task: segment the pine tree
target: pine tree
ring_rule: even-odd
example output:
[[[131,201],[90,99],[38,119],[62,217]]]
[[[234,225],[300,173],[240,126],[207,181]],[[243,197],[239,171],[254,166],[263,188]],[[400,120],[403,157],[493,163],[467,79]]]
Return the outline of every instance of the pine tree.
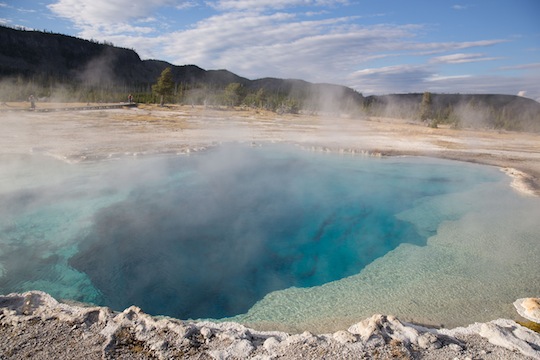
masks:
[[[172,71],[170,67],[166,67],[162,72],[160,76],[157,80],[157,83],[152,86],[152,91],[160,96],[160,106],[164,106],[164,99],[165,95],[171,95],[175,87],[172,75]]]
[[[432,111],[431,106],[432,102],[431,97],[431,93],[429,92],[424,92],[420,108],[420,118],[423,122],[424,121],[428,120],[431,116]]]
[[[226,105],[230,107],[233,107],[239,105],[242,98],[242,91],[243,93],[242,85],[239,83],[231,83],[225,88],[224,93],[224,100]]]

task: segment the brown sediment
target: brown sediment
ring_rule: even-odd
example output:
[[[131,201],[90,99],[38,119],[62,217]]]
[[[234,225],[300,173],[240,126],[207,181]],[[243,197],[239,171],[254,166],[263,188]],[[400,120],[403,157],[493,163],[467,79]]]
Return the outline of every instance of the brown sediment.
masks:
[[[359,154],[428,156],[498,166],[514,178],[514,188],[524,194],[540,196],[540,134],[491,130],[439,128],[433,129],[418,121],[384,118],[329,115],[278,114],[264,110],[244,109],[210,108],[174,105],[166,107],[139,104],[138,108],[76,111],[53,113],[21,112],[0,112],[2,154],[42,153],[69,161],[82,161],[129,155],[164,153],[184,153],[225,142],[249,142],[260,143],[269,142],[298,144],[302,147]],[[23,103],[4,103],[0,107],[23,108],[29,104]],[[54,108],[60,105],[42,103],[37,106]],[[60,104],[65,108],[88,104]]]

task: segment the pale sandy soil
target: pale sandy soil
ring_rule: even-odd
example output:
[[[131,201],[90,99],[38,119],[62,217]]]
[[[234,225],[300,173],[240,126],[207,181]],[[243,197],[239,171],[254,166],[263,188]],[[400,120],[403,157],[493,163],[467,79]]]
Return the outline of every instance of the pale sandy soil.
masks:
[[[433,129],[417,121],[386,118],[362,117],[354,118],[336,115],[278,115],[272,112],[249,109],[208,109],[201,107],[181,106],[175,105],[162,108],[151,105],[141,105],[137,108],[122,109],[51,112],[9,111],[15,109],[28,108],[28,103],[0,104],[0,154],[15,154],[42,153],[73,162],[129,155],[137,155],[157,153],[185,153],[195,151],[223,142],[262,142],[293,143],[312,150],[382,155],[416,155],[446,158],[499,166],[516,179],[512,186],[526,194],[540,194],[540,134],[486,130],[441,128]],[[60,104],[38,103],[38,108],[84,105],[88,104]]]

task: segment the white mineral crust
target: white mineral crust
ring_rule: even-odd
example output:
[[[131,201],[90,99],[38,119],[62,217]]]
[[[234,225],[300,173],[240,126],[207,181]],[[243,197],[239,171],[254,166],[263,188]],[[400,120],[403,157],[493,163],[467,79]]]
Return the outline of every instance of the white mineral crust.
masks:
[[[133,305],[119,314],[104,307],[90,307],[60,303],[45,292],[33,291],[24,293],[0,296],[0,359],[4,354],[10,358],[22,358],[29,356],[64,359],[80,356],[89,359],[136,358],[193,358],[208,357],[216,359],[263,359],[330,358],[350,359],[378,357],[383,359],[393,357],[432,359],[476,358],[491,359],[520,359],[527,358],[540,359],[540,335],[510,320],[501,319],[454,329],[431,329],[402,322],[395,317],[378,314],[332,334],[314,334],[307,332],[300,334],[252,330],[240,324],[229,322],[188,322],[170,318],[149,316]],[[24,336],[31,336],[34,347],[23,346]],[[44,343],[42,347],[36,345],[36,341]]]

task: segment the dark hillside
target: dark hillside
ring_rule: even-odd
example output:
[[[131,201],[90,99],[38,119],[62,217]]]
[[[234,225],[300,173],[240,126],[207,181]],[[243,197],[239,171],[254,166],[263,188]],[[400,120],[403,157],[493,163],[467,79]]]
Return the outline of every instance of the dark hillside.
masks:
[[[126,98],[126,93],[133,93],[138,102],[156,102],[156,96],[152,92],[152,86],[165,68],[170,66],[175,84],[174,94],[169,95],[168,102],[216,105],[242,105],[262,107],[277,111],[342,112],[423,120],[433,127],[446,123],[458,127],[486,127],[540,132],[540,104],[530,99],[510,95],[432,94],[428,93],[402,94],[363,97],[359,92],[345,86],[329,84],[314,84],[302,80],[269,78],[249,80],[226,70],[205,70],[195,65],[176,66],[161,60],[141,60],[138,54],[133,50],[59,34],[21,30],[0,26],[0,81],[0,100],[13,99],[24,100],[32,93],[42,98],[53,97],[56,88],[64,89],[62,95],[84,101],[112,101]]]
[[[223,86],[231,82],[246,82],[247,80],[225,70],[213,71],[206,71],[194,65],[174,66],[167,62],[156,60],[141,60],[139,56],[135,51],[64,35],[47,33],[35,31],[24,31],[0,26],[0,77],[19,76],[41,80],[47,80],[52,78],[58,81],[70,81],[74,79],[92,85],[113,83],[111,84],[132,85],[154,83],[162,71],[167,67],[172,67],[175,81],[189,83],[211,83],[216,85]]]
[[[34,31],[22,31],[4,27],[0,27],[0,76],[19,75],[30,77],[53,77],[63,79],[74,77],[82,77],[87,73],[107,67],[106,71],[96,71],[91,74],[98,77],[102,75],[105,82],[105,75],[116,74],[120,78],[126,78],[135,75],[138,68],[135,66],[141,62],[139,56],[132,50],[125,49],[59,34],[53,34]]]
[[[170,67],[176,84],[189,89],[197,88],[215,92],[218,89],[223,89],[231,83],[239,83],[248,91],[256,91],[262,89],[283,99],[291,97],[299,97],[314,96],[315,102],[323,98],[338,104],[342,102],[340,95],[345,95],[347,103],[354,102],[357,106],[361,106],[362,96],[353,90],[343,86],[324,84],[313,84],[300,80],[264,79],[253,81],[239,76],[226,70],[206,70],[194,65],[176,66],[164,61],[156,60],[141,60],[135,51],[64,35],[14,29],[0,26],[0,78],[23,78],[46,86],[57,83],[91,87],[116,86],[125,89],[130,87],[136,92],[149,90],[165,68]],[[305,104],[305,97],[296,100]]]

